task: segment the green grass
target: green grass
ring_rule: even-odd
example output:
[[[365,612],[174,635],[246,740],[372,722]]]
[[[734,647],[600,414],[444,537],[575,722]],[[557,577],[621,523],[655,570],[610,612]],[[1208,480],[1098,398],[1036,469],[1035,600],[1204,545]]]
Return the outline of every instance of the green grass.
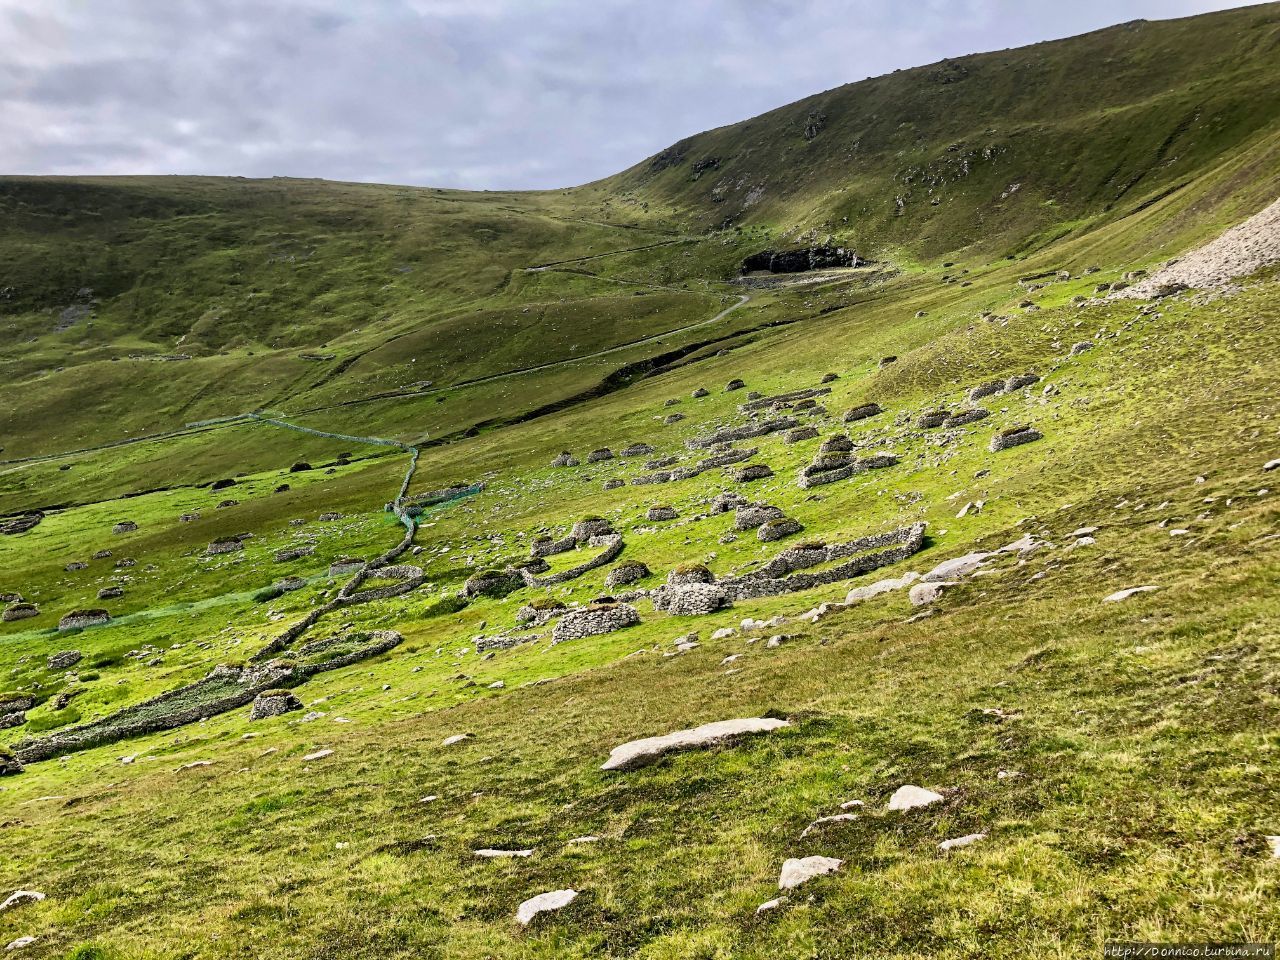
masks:
[[[751,161],[742,137],[791,138],[806,103],[692,143],[687,156],[726,143],[723,169],[679,190],[680,167],[553,194],[471,194],[299,181],[8,179],[0,193],[19,292],[5,313],[4,458],[56,454],[154,430],[162,439],[0,466],[0,512],[51,507],[35,530],[0,540],[0,588],[40,604],[39,618],[0,625],[0,684],[37,699],[24,724],[0,732],[0,746],[114,713],[248,657],[338,589],[331,561],[380,554],[404,533],[384,507],[405,475],[405,453],[244,422],[183,430],[191,420],[261,407],[315,429],[423,443],[411,494],[483,480],[484,492],[425,509],[416,539],[427,582],[411,594],[329,613],[297,646],[344,632],[394,628],[406,638],[394,651],[294,687],[307,710],[249,724],[247,707],[182,728],[40,762],[0,782],[0,890],[40,889],[48,899],[0,914],[0,943],[35,934],[32,957],[505,957],[1096,956],[1104,940],[1277,940],[1279,874],[1263,838],[1277,833],[1276,686],[1280,671],[1276,478],[1261,467],[1280,453],[1275,417],[1279,319],[1274,268],[1224,296],[1076,306],[1071,298],[1194,246],[1274,200],[1280,181],[1272,92],[1259,69],[1275,5],[1178,23],[1146,25],[969,61],[970,77],[939,92],[925,68],[823,95],[829,126],[788,149],[792,185],[733,228],[708,232],[699,193],[749,163],[778,178],[764,145]],[[899,591],[810,623],[793,618],[848,587],[743,602],[708,617],[672,617],[638,600],[642,624],[604,636],[552,645],[549,625],[513,649],[476,653],[524,604],[587,604],[606,593],[607,567],[554,587],[462,602],[456,593],[470,575],[528,557],[530,542],[593,515],[608,519],[659,585],[673,568],[697,563],[730,577],[803,540],[840,541],[924,520],[926,549],[873,580],[1035,534],[1052,545],[952,587],[923,619]],[[961,188],[927,223],[856,220],[891,262],[814,283],[752,289],[748,306],[697,330],[744,289],[726,281],[742,255],[867,200],[902,163],[882,159],[907,136],[942,157],[955,127],[993,115],[1045,162],[977,244],[958,222],[990,211]],[[584,464],[590,449],[645,441],[686,466],[704,458],[686,440],[743,419],[730,378],[768,395],[813,385],[837,372],[816,427],[901,456],[899,465],[804,492],[794,481],[821,441],[750,440],[775,477],[739,486],[718,470],[667,485],[603,487],[643,472],[643,458]],[[616,744],[710,721],[767,714],[792,720],[786,730],[621,775],[598,770]],[[1047,87],[1064,106],[1027,133],[1009,87],[1086,51],[1116,60]],[[1141,167],[1202,47],[1203,120],[1165,167]],[[705,506],[727,488],[781,507],[805,532],[766,546]],[[1033,369],[1041,383],[981,402],[993,415],[954,434],[913,429],[922,410],[965,407],[970,386]],[[800,888],[782,909],[757,917],[787,856],[841,857],[844,869]],[[50,310],[77,284],[102,297],[95,325],[49,335]],[[522,931],[513,920],[522,899],[563,886],[582,891],[573,906]],[[837,177],[830,140],[858,126],[852,105],[870,113],[861,162]],[[904,782],[944,791],[945,803],[897,816],[882,808]],[[1044,440],[992,455],[990,436],[1019,422],[1036,425]],[[65,611],[108,606],[110,625],[58,634]],[[1073,275],[1030,294],[1041,310],[1023,311],[1021,278],[1064,269]],[[856,820],[798,835],[850,798],[866,801]],[[173,351],[181,335],[197,359],[169,364],[109,357]],[[716,629],[778,615],[779,626],[711,641]],[[1121,203],[1095,186],[1105,166],[1114,185],[1145,169]],[[477,847],[535,848],[528,860],[480,861]],[[73,647],[85,657],[70,673],[47,670],[47,655]],[[248,532],[243,552],[208,557],[210,541]],[[846,426],[841,413],[872,400],[887,412]],[[944,855],[938,842],[977,831],[988,839]],[[1140,583],[1162,588],[1115,605],[1101,598]],[[586,547],[548,559],[560,571],[595,555]],[[524,266],[629,250],[532,274]],[[648,506],[671,504],[680,519],[649,524]],[[287,574],[305,579],[304,589],[263,596]],[[314,553],[277,565],[275,551],[307,543]],[[1074,529],[1096,525],[1096,545],[1072,547]],[[702,646],[666,657],[693,630]],[[551,468],[563,448],[584,466]],[[426,378],[435,392],[398,395]]]

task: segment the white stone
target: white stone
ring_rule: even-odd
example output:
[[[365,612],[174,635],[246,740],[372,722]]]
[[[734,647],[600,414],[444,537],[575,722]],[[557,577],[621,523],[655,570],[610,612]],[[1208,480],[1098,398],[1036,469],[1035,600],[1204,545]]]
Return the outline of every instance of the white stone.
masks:
[[[521,903],[517,910],[517,921],[522,925],[526,926],[539,914],[543,912],[558,910],[568,906],[578,895],[577,891],[570,889],[564,889],[540,894]]]
[[[939,850],[946,851],[957,848],[965,847],[985,839],[987,835],[983,833],[972,834],[944,841],[939,844]]]
[[[569,844],[585,844],[599,842],[601,838],[595,835],[586,835],[573,838],[568,841]]]
[[[1072,548],[1091,546],[1096,544],[1096,539],[1090,536],[1084,536],[1075,540],[1072,544]]]
[[[304,761],[311,761],[318,760],[333,754],[333,749],[325,748],[306,755],[303,758]]]
[[[32,936],[22,936],[10,942],[6,945],[6,951],[11,951],[25,948],[36,941],[36,937]]]
[[[628,742],[613,749],[608,760],[602,765],[601,770],[630,770],[646,765],[671,752],[712,747],[745,735],[769,732],[790,726],[789,721],[769,718],[743,718],[710,723],[694,728]]]
[[[3,912],[13,907],[26,903],[33,903],[41,901],[45,899],[45,894],[36,891],[22,890],[18,890],[13,893],[0,904],[0,912]]]
[[[901,787],[892,794],[887,807],[888,811],[903,811],[936,803],[944,799],[942,795],[920,787],[908,784]]]
[[[442,746],[450,746],[458,743],[470,738],[472,734],[466,733],[448,737],[442,742]]]
[[[1271,471],[1280,468],[1280,458],[1276,458],[1264,464],[1264,471]]]
[[[439,799],[438,795],[428,795],[423,797],[418,801],[421,803],[428,803],[433,802]]]
[[[211,766],[214,761],[210,760],[201,760],[199,761],[194,761],[180,766],[177,770],[179,772],[191,769]]]
[[[746,618],[741,623],[741,629],[745,631],[765,628],[768,624],[764,621],[759,620],[752,618]]]
[[[503,680],[498,680],[488,685],[490,689],[501,689],[505,688],[505,684]]]
[[[737,632],[733,627],[725,627],[716,630],[711,635],[711,640],[722,640],[734,636]]]
[[[1099,528],[1095,526],[1085,526],[1073,531],[1071,535],[1073,537],[1080,537],[1089,536],[1099,531]]]
[[[1190,531],[1184,528],[1177,528],[1169,531],[1170,536],[1176,537],[1188,535]]]
[[[1132,596],[1143,593],[1152,592],[1159,590],[1159,586],[1147,585],[1124,589],[1113,593],[1104,598],[1103,603],[1119,602],[1127,599]]]
[[[935,602],[945,589],[956,585],[955,583],[947,581],[941,582],[924,582],[918,583],[911,587],[909,594],[910,603],[914,606],[923,606]]]
[[[855,809],[864,807],[865,805],[864,801],[855,799],[841,803],[840,805],[840,809],[845,810]]]
[[[784,897],[779,897],[765,902],[759,905],[755,911],[757,915],[771,911],[780,907],[788,900]]]
[[[778,889],[783,890],[792,889],[816,877],[834,872],[842,866],[844,861],[839,859],[821,856],[811,856],[803,858],[790,858],[784,862],[778,882]]]
[[[509,850],[486,848],[474,850],[474,856],[485,858],[526,858],[531,856],[535,852],[531,849]]]
[[[843,814],[822,817],[816,820],[805,828],[800,835],[800,839],[803,839],[816,830],[821,828],[829,824],[850,821],[857,819],[857,815],[847,813]]]
[[[1032,534],[1028,533],[1017,540],[1010,543],[996,551],[998,553],[1029,553],[1048,545],[1041,541],[1035,538]]]
[[[927,582],[936,582],[969,576],[979,568],[992,554],[986,552],[973,552],[941,563],[931,570],[923,575],[923,580]]]
[[[734,654],[722,658],[721,665],[726,665],[731,664],[741,659],[745,655],[741,654]]]
[[[766,648],[773,649],[781,646],[785,638],[781,635],[774,635],[769,638],[766,643]]]
[[[913,571],[907,573],[900,577],[883,579],[873,584],[855,588],[849,591],[845,599],[845,604],[854,604],[874,597],[884,593],[909,587],[920,579],[920,574]]]

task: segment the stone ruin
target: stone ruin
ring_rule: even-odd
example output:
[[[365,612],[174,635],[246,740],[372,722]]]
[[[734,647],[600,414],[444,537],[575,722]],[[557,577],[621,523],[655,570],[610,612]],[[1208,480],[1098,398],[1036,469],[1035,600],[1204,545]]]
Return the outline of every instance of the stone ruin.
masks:
[[[718,429],[709,434],[688,439],[685,445],[691,449],[704,449],[741,440],[762,436],[771,433],[789,429],[798,426],[798,421],[790,417],[782,417],[774,419],[735,427],[726,427]]]
[[[797,521],[788,517],[782,517],[767,521],[757,528],[757,539],[761,542],[769,542],[776,541],[801,532],[805,528]]]
[[[265,690],[254,698],[250,712],[249,720],[254,721],[282,715],[289,712],[303,709],[302,701],[291,691],[284,689]]]
[[[123,588],[119,586],[108,586],[99,590],[97,596],[98,600],[113,599],[122,597],[124,593]]]
[[[797,402],[810,401],[814,398],[831,394],[831,388],[825,387],[808,388],[771,396],[763,396],[739,405],[739,411],[746,413],[768,408],[785,407]]]
[[[214,540],[206,547],[206,555],[212,555],[225,554],[244,550],[243,542],[237,537]]]
[[[824,384],[834,382],[840,379],[838,373],[830,372],[823,376],[820,382]]]
[[[47,667],[51,670],[67,670],[79,663],[83,659],[83,655],[80,650],[69,649],[52,654],[47,657]]]
[[[768,504],[743,502],[737,505],[734,509],[735,514],[734,529],[739,532],[744,532],[756,529],[765,523],[774,520],[782,519],[785,515],[780,508]]]
[[[844,543],[828,544],[807,543],[784,551],[756,571],[725,580],[710,579],[689,585],[670,582],[652,593],[655,607],[666,611],[709,612],[740,600],[769,596],[776,596],[842,581],[903,560],[923,549],[925,524],[918,523],[881,534],[861,538]]]
[[[42,511],[30,511],[19,516],[0,519],[0,535],[16,535],[27,532],[35,527],[44,519],[45,515]]]
[[[709,396],[709,391],[704,388],[699,387],[692,391],[691,396],[694,398],[701,398]]]
[[[680,413],[674,413],[664,417],[662,421],[663,425],[672,425],[685,419],[685,415]]]
[[[852,408],[845,413],[842,418],[845,423],[850,423],[869,418],[883,413],[883,409],[879,404],[873,403],[868,403],[857,407]]]
[[[610,570],[606,577],[605,583],[607,587],[629,586],[651,575],[651,571],[643,562],[632,560],[619,564]]]
[[[568,451],[562,451],[551,463],[551,467],[575,467],[579,465],[579,461]]]
[[[4,622],[13,622],[31,618],[38,616],[40,611],[36,603],[18,601],[8,605],[0,615],[0,619]]]
[[[583,543],[588,542],[594,537],[613,534],[614,530],[608,520],[598,517],[588,517],[576,522],[571,531],[571,535],[577,543]]]
[[[113,554],[111,550],[107,549],[97,550],[92,556],[91,559],[96,560],[110,558]]]
[[[736,482],[743,483],[768,478],[774,475],[770,467],[764,464],[752,464],[738,468],[730,468],[730,475]]]
[[[614,632],[640,623],[640,618],[635,608],[629,604],[617,603],[615,604],[597,604],[584,608],[567,612],[558,619],[552,631],[552,642],[556,643]]]
[[[590,452],[587,457],[587,463],[596,463],[610,460],[614,458],[613,452],[608,448],[600,448]]]
[[[125,520],[115,523],[112,529],[112,533],[117,535],[129,533],[137,531],[138,527],[137,523],[131,520]]]
[[[1030,426],[1022,425],[1010,428],[997,434],[992,438],[989,448],[991,452],[997,452],[1041,439],[1044,435]]]
[[[1011,393],[1031,385],[1039,381],[1039,376],[1033,373],[1026,373],[1011,377],[1006,380],[993,380],[972,388],[968,393],[968,400],[972,403],[987,397],[1004,393]]]
[[[927,411],[920,415],[916,423],[917,429],[932,429],[940,427],[950,418],[951,414],[949,410],[943,409],[937,409],[935,410]]]
[[[108,623],[111,618],[108,611],[101,609],[72,610],[61,618],[58,625],[58,630],[63,631],[100,625]]]
[[[570,609],[563,602],[552,598],[540,598],[520,607],[516,612],[515,619],[518,624],[529,626],[540,626]]]
[[[744,381],[735,377],[729,381],[724,388],[724,392],[730,392],[742,389],[746,386]]]
[[[946,428],[954,428],[977,422],[990,416],[990,411],[984,408],[977,407],[951,414],[942,425]]]
[[[273,557],[274,562],[278,563],[289,562],[314,553],[315,548],[312,544],[302,546],[287,548],[276,551]]]
[[[366,562],[358,558],[342,556],[335,559],[328,567],[328,576],[333,577],[344,576],[349,574],[353,574],[363,569]]]
[[[87,569],[88,563],[81,561],[76,561],[68,563],[64,566],[64,570],[68,572],[74,572]]]
[[[896,465],[899,461],[896,456],[889,454],[877,454],[863,458],[855,458],[851,450],[841,449],[839,445],[834,449],[821,450],[812,463],[801,469],[797,483],[802,490],[839,481],[872,470],[885,468]],[[824,449],[833,441],[828,441],[823,445]]]
[[[544,587],[566,582],[614,561],[624,548],[625,544],[622,537],[610,530],[610,532],[590,536],[586,541],[587,545],[601,548],[601,552],[587,561],[572,568],[545,576],[538,576],[525,569],[513,571],[525,585],[533,587]],[[575,532],[580,525],[591,521],[581,521],[575,525]],[[597,521],[604,524],[608,528],[607,521]]]
[[[716,515],[733,511],[746,502],[742,495],[734,491],[727,491],[716,495],[709,504],[709,514]]]
[[[651,522],[658,522],[674,520],[678,518],[678,513],[673,507],[665,505],[653,506],[648,509],[646,516],[647,520]]]
[[[626,485],[623,480],[614,478],[604,482],[603,489],[607,491],[624,487]]]
[[[805,426],[790,429],[784,435],[784,442],[788,444],[792,444],[819,437],[819,432],[817,428],[812,426]]]
[[[525,582],[521,573],[515,570],[491,570],[476,574],[466,580],[461,591],[461,597],[474,598],[484,596],[495,597],[504,596],[523,586]]]
[[[655,448],[646,443],[640,442],[631,444],[625,447],[620,451],[619,455],[624,458],[632,458],[642,456],[647,456],[655,452]]]

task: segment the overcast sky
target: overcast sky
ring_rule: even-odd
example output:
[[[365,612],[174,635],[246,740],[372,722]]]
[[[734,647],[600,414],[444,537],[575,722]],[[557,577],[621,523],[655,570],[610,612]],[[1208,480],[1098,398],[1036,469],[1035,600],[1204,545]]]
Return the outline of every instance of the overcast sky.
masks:
[[[189,173],[258,176],[283,175],[473,188],[543,188],[582,183],[621,170],[686,135],[748,117],[830,87],[953,55],[1018,46],[1138,18],[1172,17],[1242,5],[1211,0],[598,0],[0,0],[0,173],[60,174]]]

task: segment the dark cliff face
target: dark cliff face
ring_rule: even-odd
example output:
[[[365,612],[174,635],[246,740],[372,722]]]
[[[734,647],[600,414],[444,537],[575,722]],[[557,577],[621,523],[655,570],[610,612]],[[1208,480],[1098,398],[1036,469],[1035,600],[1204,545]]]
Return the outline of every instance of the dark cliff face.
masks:
[[[767,270],[774,273],[790,273],[837,267],[855,267],[869,262],[859,257],[853,249],[823,245],[791,250],[779,251],[767,250],[751,255],[744,260],[741,269],[743,274],[761,270]]]

